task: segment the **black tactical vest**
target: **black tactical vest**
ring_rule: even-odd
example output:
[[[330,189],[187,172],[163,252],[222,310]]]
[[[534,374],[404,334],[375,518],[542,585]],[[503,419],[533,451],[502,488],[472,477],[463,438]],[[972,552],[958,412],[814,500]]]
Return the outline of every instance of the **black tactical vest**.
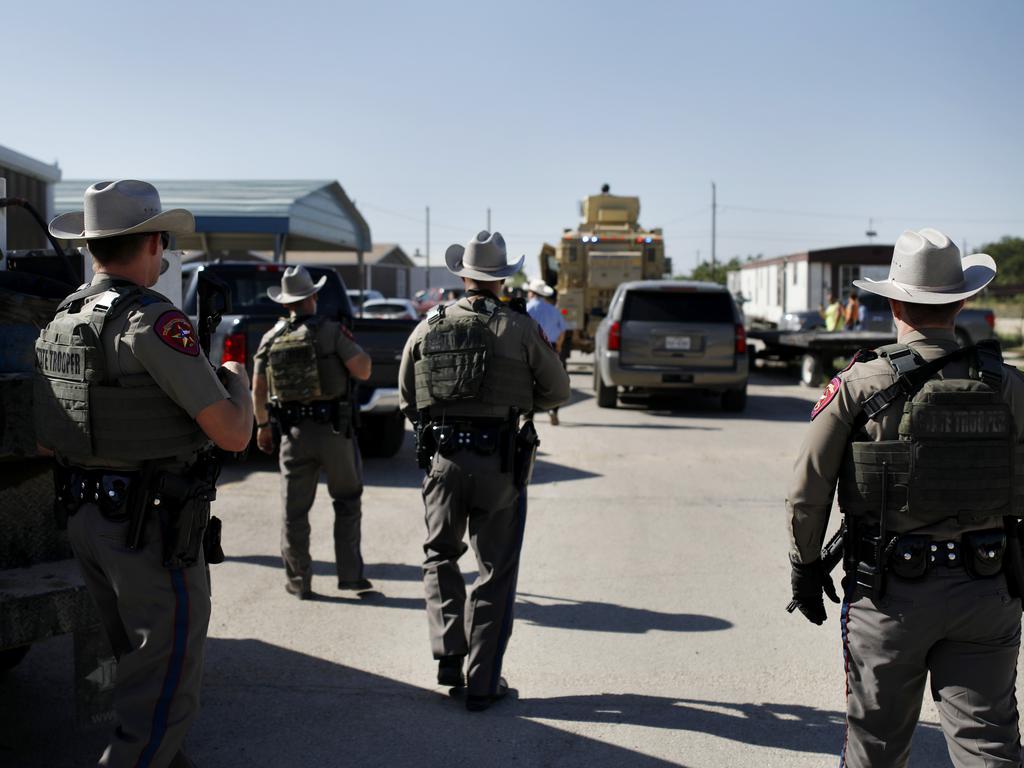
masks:
[[[149,460],[185,456],[207,446],[210,441],[186,411],[170,398],[148,374],[138,374],[112,381],[101,340],[104,324],[148,300],[167,301],[165,297],[151,290],[122,281],[105,281],[82,289],[63,300],[53,320],[42,331],[36,343],[37,374],[34,383],[34,413],[38,442],[62,455],[134,464]],[[98,296],[97,300],[84,307],[84,300]]]
[[[849,445],[845,453],[837,490],[841,511],[877,524],[884,504],[885,526],[889,531],[901,533],[953,519],[966,526],[993,518],[1017,515],[1022,509],[1023,484],[1013,413],[1001,394],[1002,361],[997,346],[960,351],[926,365],[901,344],[880,349],[897,373],[897,382],[886,390],[889,401],[906,396],[897,440],[870,441],[864,432]],[[976,355],[970,379],[939,379],[941,366],[967,353]],[[876,418],[887,405],[878,392],[864,403],[866,418]],[[915,381],[914,370],[935,366],[935,372],[925,382]]]

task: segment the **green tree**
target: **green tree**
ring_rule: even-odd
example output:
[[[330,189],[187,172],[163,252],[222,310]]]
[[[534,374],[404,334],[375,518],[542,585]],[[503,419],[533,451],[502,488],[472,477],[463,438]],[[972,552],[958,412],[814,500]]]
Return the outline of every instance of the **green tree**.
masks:
[[[705,261],[700,264],[687,276],[677,276],[676,279],[686,279],[700,281],[715,282],[724,285],[727,279],[727,273],[740,268],[741,263],[738,257],[734,257],[727,262],[717,262],[712,266],[711,262]]]
[[[981,250],[991,256],[995,260],[998,269],[994,284],[1001,286],[1017,286],[1024,285],[1024,238],[1004,236],[1000,241],[984,245]]]

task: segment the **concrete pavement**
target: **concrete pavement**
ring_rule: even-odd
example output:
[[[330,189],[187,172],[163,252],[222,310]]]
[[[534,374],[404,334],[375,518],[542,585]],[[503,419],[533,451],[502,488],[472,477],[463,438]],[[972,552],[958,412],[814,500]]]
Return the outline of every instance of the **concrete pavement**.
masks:
[[[844,687],[837,607],[822,628],[783,611],[789,599],[783,500],[792,461],[817,392],[800,388],[792,375],[758,372],[752,381],[747,413],[724,415],[712,400],[692,400],[673,407],[597,409],[587,375],[573,375],[574,397],[555,429],[538,416],[542,445],[531,494],[515,630],[504,669],[516,695],[482,714],[471,714],[434,685],[419,576],[423,520],[410,438],[396,460],[367,462],[364,502],[364,555],[378,594],[362,600],[343,598],[334,588],[329,500],[321,483],[313,515],[316,601],[301,602],[285,593],[278,551],[280,507],[275,463],[261,458],[226,470],[215,512],[224,520],[226,563],[214,568],[214,602],[201,718],[190,735],[187,749],[199,766],[351,765],[356,766],[735,766],[835,766],[843,738]],[[70,641],[63,637],[40,645],[0,685],[0,764],[15,766],[85,766],[98,754],[103,734],[71,734]],[[933,706],[926,702],[911,765],[949,765]],[[463,568],[475,569],[468,553]]]

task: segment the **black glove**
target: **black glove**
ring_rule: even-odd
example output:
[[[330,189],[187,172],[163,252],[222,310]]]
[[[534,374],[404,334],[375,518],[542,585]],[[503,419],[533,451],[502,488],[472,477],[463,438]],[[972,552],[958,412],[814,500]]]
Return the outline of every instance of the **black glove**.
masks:
[[[793,599],[801,613],[811,622],[820,626],[827,618],[822,597],[822,593],[826,594],[835,604],[840,602],[831,578],[823,566],[822,561],[818,559],[811,563],[805,564],[791,562],[792,569],[791,582]]]

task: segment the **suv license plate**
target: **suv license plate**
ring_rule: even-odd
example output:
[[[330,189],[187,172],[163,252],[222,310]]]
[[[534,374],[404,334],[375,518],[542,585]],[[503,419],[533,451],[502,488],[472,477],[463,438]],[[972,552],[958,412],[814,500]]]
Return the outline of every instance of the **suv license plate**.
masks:
[[[667,336],[665,339],[665,349],[673,351],[689,351],[691,348],[691,338],[688,336]]]

